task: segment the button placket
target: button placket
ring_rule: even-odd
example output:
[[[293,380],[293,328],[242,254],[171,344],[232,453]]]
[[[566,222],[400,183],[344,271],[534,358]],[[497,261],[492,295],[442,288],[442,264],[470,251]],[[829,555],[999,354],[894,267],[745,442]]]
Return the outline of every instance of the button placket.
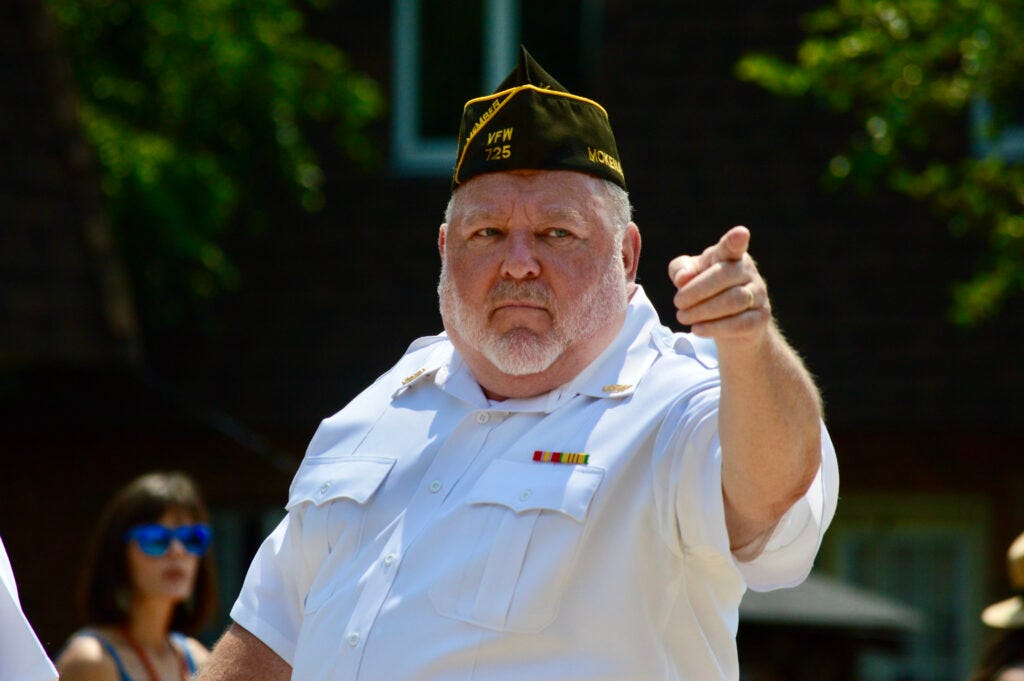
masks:
[[[429,520],[443,504],[447,495],[438,493],[457,484],[460,477],[484,447],[492,428],[477,428],[473,421],[488,422],[493,426],[501,422],[501,415],[478,412],[468,423],[463,422],[462,441],[451,457],[444,456],[444,446],[438,453],[433,464],[423,476],[428,481],[410,500],[402,517],[401,529],[395,529],[383,548],[376,562],[366,573],[364,585],[350,614],[344,640],[353,654],[347,665],[357,669],[366,648],[366,641],[399,572],[400,563],[410,546],[414,543]]]

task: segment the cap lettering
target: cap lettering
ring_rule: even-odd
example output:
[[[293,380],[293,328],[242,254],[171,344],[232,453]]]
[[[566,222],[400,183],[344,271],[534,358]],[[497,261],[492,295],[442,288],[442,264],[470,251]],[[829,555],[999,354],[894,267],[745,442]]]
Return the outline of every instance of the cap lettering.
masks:
[[[498,142],[507,142],[511,140],[514,128],[510,127],[488,133],[488,145]]]
[[[605,165],[618,173],[622,175],[621,167],[617,159],[602,150],[588,147],[588,157],[590,161]]]
[[[471,130],[469,137],[472,137],[478,130],[482,126],[493,116],[496,111],[511,95],[509,95],[503,99],[495,99],[490,106],[479,118]]]

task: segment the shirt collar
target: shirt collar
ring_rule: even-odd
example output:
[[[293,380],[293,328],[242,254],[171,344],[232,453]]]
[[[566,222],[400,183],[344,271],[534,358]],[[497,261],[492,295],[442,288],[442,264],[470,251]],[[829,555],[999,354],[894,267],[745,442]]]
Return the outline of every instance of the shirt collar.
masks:
[[[500,409],[508,411],[541,411],[550,413],[579,393],[595,398],[622,399],[632,394],[645,374],[660,354],[670,352],[689,355],[708,368],[717,367],[717,353],[713,341],[673,332],[661,325],[656,310],[638,284],[628,303],[624,323],[618,334],[599,356],[571,381],[547,393],[529,398],[504,400]],[[431,382],[452,396],[480,408],[491,406],[468,366],[450,342],[441,342],[428,354],[420,368],[403,378],[393,397],[416,385]],[[435,339],[447,340],[447,335],[443,333]]]
[[[409,375],[402,378],[400,384],[392,394],[392,399],[396,398],[413,387],[430,383],[434,384],[458,399],[477,406],[487,406],[488,400],[463,359],[448,339],[447,334],[443,332],[429,339],[436,346],[427,353],[421,365]]]
[[[625,319],[622,328],[606,349],[585,369],[562,389],[567,396],[582,394],[596,398],[623,398],[631,395],[659,354],[659,350],[651,342],[652,333],[660,324],[657,313],[641,286],[637,286],[627,306]]]

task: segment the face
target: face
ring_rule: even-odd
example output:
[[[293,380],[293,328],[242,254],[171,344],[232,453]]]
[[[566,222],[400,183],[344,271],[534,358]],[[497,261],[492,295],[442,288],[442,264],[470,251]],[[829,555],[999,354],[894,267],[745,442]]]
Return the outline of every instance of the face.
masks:
[[[127,559],[132,588],[133,599],[166,599],[176,602],[184,601],[192,594],[201,558],[187,551],[178,539],[174,537],[163,556],[151,556],[144,553],[134,540],[127,544]],[[189,514],[177,509],[171,509],[164,512],[156,522],[171,529],[196,522]]]
[[[606,189],[598,179],[565,170],[513,173],[493,173],[477,177],[458,190],[450,222],[441,229],[442,272],[438,291],[443,322],[454,344],[467,359],[478,354],[504,375],[521,376],[543,373],[566,357],[595,357],[614,336],[621,324],[627,300],[625,258],[632,274],[636,254],[624,254],[623,242],[616,239],[606,211]]]

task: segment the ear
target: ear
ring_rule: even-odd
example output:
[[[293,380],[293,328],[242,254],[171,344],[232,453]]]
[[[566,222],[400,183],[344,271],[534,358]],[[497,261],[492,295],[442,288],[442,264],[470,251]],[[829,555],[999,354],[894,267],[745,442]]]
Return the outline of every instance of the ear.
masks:
[[[447,223],[442,223],[439,228],[438,245],[439,255],[443,261],[447,226]]]
[[[638,227],[632,220],[627,226],[623,235],[621,247],[622,251],[623,265],[626,275],[627,282],[634,283],[636,277],[641,249],[641,239]]]

